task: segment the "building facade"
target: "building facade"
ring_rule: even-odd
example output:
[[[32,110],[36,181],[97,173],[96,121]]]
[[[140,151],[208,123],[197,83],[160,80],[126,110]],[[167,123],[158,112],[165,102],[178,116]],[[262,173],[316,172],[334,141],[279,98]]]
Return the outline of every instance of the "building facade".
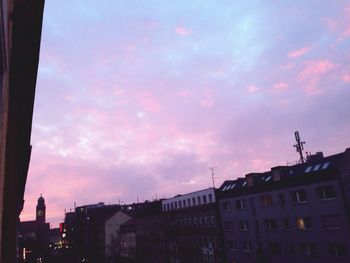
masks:
[[[225,243],[225,251],[227,262],[247,263],[254,262],[264,262],[268,263],[281,262],[305,262],[309,263],[344,262],[350,262],[349,250],[350,246],[349,204],[350,198],[350,148],[343,153],[327,157],[320,153],[309,158],[308,162],[292,166],[282,167],[274,167],[269,172],[247,174],[246,177],[231,181],[225,181],[220,188],[220,207]]]
[[[168,249],[168,256],[169,262],[223,262],[223,255],[221,233],[221,225],[218,206],[216,200],[216,192],[214,188],[210,188],[163,200],[162,207],[164,213],[166,228],[166,233]]]

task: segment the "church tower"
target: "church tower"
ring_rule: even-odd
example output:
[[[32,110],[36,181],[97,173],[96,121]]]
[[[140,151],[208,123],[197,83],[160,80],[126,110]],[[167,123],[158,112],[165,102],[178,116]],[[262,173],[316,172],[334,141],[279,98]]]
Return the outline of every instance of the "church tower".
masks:
[[[45,200],[41,195],[38,200],[36,208],[36,222],[40,224],[44,224],[46,220],[46,209]]]

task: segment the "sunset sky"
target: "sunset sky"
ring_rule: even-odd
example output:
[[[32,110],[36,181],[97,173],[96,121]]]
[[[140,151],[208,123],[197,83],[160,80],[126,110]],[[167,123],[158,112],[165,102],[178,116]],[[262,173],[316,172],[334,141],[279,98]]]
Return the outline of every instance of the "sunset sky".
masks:
[[[100,202],[111,203],[125,203],[168,197],[212,186],[209,167],[215,166],[217,187],[226,179],[233,179],[251,172],[263,172],[274,166],[295,162],[299,159],[294,147],[294,131],[298,130],[305,141],[305,149],[311,152],[322,151],[327,155],[343,152],[350,144],[350,1],[275,1],[181,0],[173,1],[53,0],[46,0],[32,133],[32,154],[25,196],[25,206],[21,220],[34,220],[36,202],[41,192],[46,200],[48,221],[55,226],[63,220],[65,207],[68,211],[75,204],[82,205]]]

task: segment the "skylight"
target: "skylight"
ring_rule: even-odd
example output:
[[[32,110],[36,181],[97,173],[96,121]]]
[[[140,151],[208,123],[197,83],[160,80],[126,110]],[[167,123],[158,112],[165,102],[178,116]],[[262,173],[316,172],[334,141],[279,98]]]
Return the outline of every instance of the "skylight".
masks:
[[[327,162],[325,162],[322,167],[322,169],[327,169],[329,167],[330,163],[329,161]]]
[[[315,167],[313,168],[313,172],[314,171],[320,170],[319,169],[321,166],[321,164],[319,164],[315,165]]]
[[[232,189],[237,185],[235,183],[231,185],[230,189]]]
[[[313,166],[308,166],[305,171],[305,173],[309,173],[311,171],[312,167]]]
[[[265,183],[266,182],[270,181],[272,177],[270,176],[269,176],[265,179]]]
[[[245,187],[247,183],[246,180],[242,185],[242,187]]]
[[[229,187],[227,185],[223,187],[222,191],[223,191],[227,190],[225,189]]]

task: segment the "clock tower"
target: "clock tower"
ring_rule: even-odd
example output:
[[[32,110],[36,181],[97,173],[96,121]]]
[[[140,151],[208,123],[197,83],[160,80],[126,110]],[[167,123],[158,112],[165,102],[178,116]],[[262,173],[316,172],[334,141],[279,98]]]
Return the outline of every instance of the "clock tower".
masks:
[[[46,220],[46,210],[45,199],[44,199],[41,194],[40,196],[37,203],[36,210],[36,222],[40,224],[44,224]]]

